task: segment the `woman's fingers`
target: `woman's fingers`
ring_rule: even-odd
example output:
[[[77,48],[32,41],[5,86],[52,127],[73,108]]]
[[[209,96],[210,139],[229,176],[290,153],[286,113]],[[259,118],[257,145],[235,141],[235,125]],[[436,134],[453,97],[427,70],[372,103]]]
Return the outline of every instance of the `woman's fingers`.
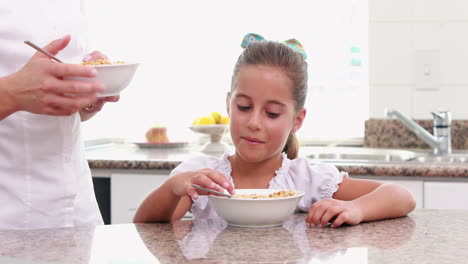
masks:
[[[118,94],[117,96],[113,96],[103,97],[99,99],[100,101],[107,102],[118,102],[120,98],[120,97]]]
[[[53,115],[70,115],[88,106],[97,99],[96,98],[95,95],[81,96],[68,96],[51,93],[45,96],[42,100],[44,104],[44,114]]]
[[[47,64],[47,71],[54,76],[59,77],[85,77],[92,78],[96,76],[97,72],[93,67],[77,64],[57,63],[51,62]]]
[[[86,82],[71,80],[63,80],[50,78],[46,81],[44,81],[41,90],[46,93],[51,93],[71,95],[96,95],[103,90],[103,85],[98,82]]]
[[[108,57],[106,55],[99,51],[93,51],[93,52],[87,55],[83,58],[83,62],[87,62],[94,61],[101,59],[105,59],[108,60]]]
[[[68,35],[62,38],[58,39],[57,39],[51,42],[43,48],[45,50],[53,55],[55,55],[60,51],[66,47],[69,43],[71,39],[70,35]],[[32,57],[41,57],[50,59],[49,58],[49,57],[42,53],[38,51],[38,52],[34,53],[36,54]]]
[[[92,104],[98,100],[97,95],[103,88],[102,84],[97,82],[84,82],[69,80],[63,80],[50,78],[46,81],[44,81],[41,88],[42,92],[39,96],[41,104],[45,106],[44,111],[43,109],[44,114],[55,115],[70,115]]]

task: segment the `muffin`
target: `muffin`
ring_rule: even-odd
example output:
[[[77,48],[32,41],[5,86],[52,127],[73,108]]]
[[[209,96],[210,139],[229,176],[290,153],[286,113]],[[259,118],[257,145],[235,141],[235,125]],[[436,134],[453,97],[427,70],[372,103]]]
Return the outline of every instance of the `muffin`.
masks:
[[[163,126],[161,126],[157,125],[159,126],[154,126],[149,129],[145,134],[147,142],[152,143],[165,143],[169,142],[169,140],[167,134],[167,128]]]

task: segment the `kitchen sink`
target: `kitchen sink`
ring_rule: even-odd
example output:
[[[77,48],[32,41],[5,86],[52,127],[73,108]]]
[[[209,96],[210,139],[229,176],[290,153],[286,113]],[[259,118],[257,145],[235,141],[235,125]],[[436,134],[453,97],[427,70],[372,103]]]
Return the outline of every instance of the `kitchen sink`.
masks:
[[[416,152],[412,151],[396,149],[367,148],[354,147],[312,147],[304,149],[304,153],[311,161],[326,162],[403,162],[416,160],[418,156]]]
[[[468,151],[457,152],[441,156],[436,156],[429,150],[413,150],[394,149],[372,148],[348,147],[304,147],[301,151],[301,155],[305,156],[313,162],[355,163],[378,163],[395,162],[428,163],[468,163]]]
[[[468,153],[454,153],[445,155],[441,156],[438,156],[430,154],[426,155],[421,155],[417,156],[412,160],[411,161],[415,162],[436,163],[468,163]]]

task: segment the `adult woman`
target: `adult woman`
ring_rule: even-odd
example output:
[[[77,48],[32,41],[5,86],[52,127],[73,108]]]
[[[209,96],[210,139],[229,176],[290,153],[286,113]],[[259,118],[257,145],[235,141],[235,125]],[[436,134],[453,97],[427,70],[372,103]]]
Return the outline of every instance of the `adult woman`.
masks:
[[[2,204],[0,215],[0,229],[21,229],[63,227],[100,224],[102,220],[94,193],[90,170],[86,161],[80,136],[80,122],[89,118],[99,110],[106,101],[117,101],[118,97],[97,99],[97,93],[103,88],[101,83],[72,82],[64,80],[64,76],[91,76],[96,75],[92,68],[76,64],[56,63],[24,44],[23,40],[29,40],[45,48],[66,62],[79,62],[85,54],[84,21],[81,0],[65,1],[48,1],[46,5],[41,1],[16,0],[4,2],[0,10],[0,80],[0,200]],[[102,58],[102,54],[94,51],[86,59],[91,60]],[[56,39],[46,46],[47,42]]]

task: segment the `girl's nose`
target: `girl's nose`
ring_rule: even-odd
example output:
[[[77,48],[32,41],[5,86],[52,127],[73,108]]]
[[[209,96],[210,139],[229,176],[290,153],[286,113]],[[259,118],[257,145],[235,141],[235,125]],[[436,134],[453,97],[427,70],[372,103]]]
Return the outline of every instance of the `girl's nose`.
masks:
[[[259,130],[261,127],[261,115],[260,111],[252,111],[249,117],[247,125],[249,129],[254,130]]]

